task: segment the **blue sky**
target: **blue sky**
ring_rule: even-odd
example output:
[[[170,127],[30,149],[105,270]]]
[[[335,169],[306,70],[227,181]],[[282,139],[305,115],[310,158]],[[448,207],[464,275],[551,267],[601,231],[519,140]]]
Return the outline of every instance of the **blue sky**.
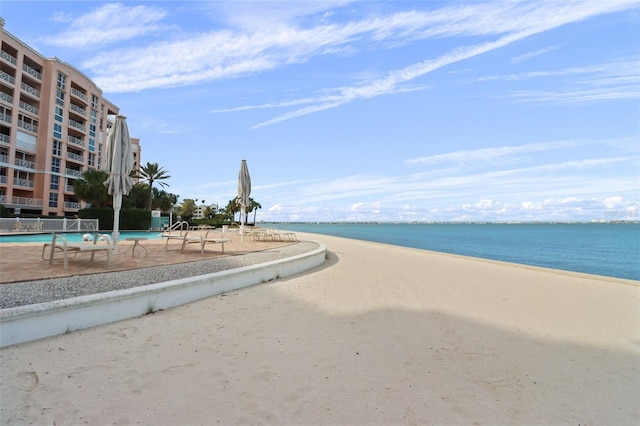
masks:
[[[224,205],[235,196],[240,161],[246,158],[253,182],[252,197],[262,205],[257,220],[274,221],[572,221],[640,219],[640,3],[636,1],[495,1],[449,2],[357,1],[233,2],[211,1],[102,2],[96,1],[2,1],[0,9],[7,30],[47,57],[55,56],[75,66],[95,81],[127,117],[130,134],[141,139],[143,162],[156,162],[170,172],[169,191],[180,196]]]

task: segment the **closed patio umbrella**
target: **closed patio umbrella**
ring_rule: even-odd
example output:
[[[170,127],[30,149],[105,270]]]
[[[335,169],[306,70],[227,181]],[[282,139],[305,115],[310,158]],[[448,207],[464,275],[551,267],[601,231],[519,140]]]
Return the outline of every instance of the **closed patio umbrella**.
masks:
[[[249,199],[251,191],[251,181],[247,165],[246,160],[242,160],[238,178],[238,194],[237,201],[241,208],[241,241],[244,241],[244,231],[245,223],[246,209],[249,204]]]
[[[113,232],[114,250],[116,254],[119,240],[119,216],[122,205],[122,195],[128,195],[133,186],[133,180],[130,176],[134,166],[134,158],[127,125],[126,122],[126,117],[118,115],[107,137],[106,146],[106,157],[104,169],[109,174],[109,178],[103,183],[108,189],[108,193],[113,196],[113,205],[114,213]]]

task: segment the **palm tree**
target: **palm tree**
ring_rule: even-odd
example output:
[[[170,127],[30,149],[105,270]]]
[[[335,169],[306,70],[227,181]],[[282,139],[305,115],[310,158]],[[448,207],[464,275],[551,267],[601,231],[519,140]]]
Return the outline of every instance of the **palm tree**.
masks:
[[[253,212],[254,214],[254,226],[256,222],[256,218],[257,210],[261,208],[262,208],[261,204],[255,201],[254,199],[250,198],[249,201],[249,209],[247,213]]]
[[[94,207],[105,207],[109,206],[112,199],[103,183],[108,179],[109,174],[101,170],[90,169],[82,173],[81,177],[73,182],[73,189],[76,196],[79,199],[89,203]]]
[[[159,163],[151,163],[147,162],[145,167],[141,165],[139,175],[138,177],[147,182],[149,186],[149,210],[153,209],[152,208],[153,188],[153,183],[156,182],[163,187],[170,186],[166,183],[162,181],[172,177],[166,173],[169,173],[157,164]]]

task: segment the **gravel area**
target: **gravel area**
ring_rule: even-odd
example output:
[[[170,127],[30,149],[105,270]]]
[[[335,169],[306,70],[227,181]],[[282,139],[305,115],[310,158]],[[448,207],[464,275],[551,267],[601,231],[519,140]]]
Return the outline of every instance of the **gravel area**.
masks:
[[[295,244],[263,251],[234,256],[185,263],[157,266],[132,270],[31,281],[0,285],[0,309],[22,306],[123,289],[141,286],[243,267],[294,256],[312,251],[318,247],[318,243],[306,241]]]

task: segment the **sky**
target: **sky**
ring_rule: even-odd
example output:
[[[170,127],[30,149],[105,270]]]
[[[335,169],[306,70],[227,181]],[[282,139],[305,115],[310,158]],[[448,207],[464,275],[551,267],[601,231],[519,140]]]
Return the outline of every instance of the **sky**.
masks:
[[[247,161],[252,181],[251,197],[261,205],[256,220],[270,222],[378,221],[383,222],[479,221],[483,222],[640,220],[640,2],[631,0],[559,1],[188,1],[1,1],[0,10],[6,30],[46,57],[58,57],[89,76],[127,118],[130,135],[142,141],[141,163],[157,163],[171,175],[166,190],[179,196],[224,206],[237,195],[237,178],[242,158]]]

